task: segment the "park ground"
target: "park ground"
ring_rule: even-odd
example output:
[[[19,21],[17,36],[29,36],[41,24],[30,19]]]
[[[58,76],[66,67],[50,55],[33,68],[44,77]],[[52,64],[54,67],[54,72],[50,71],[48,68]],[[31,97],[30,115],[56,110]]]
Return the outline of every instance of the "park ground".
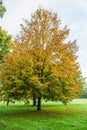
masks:
[[[87,130],[87,99],[77,99],[65,106],[62,104],[58,102],[44,102],[43,100],[42,106],[42,110],[38,112],[37,110],[36,112],[36,107],[31,106],[26,106],[22,103],[18,103],[18,102],[14,104],[10,104],[9,106],[6,106],[6,104],[0,103],[0,130]]]

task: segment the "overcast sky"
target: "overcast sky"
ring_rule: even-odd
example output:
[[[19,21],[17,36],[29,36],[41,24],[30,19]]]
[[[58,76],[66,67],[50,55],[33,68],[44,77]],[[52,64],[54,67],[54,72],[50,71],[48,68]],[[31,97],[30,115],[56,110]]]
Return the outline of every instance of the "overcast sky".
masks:
[[[78,55],[79,56],[78,60],[80,64],[82,72],[84,77],[87,77],[87,0],[3,0],[5,6],[7,10],[7,11],[5,14],[3,19],[0,19],[0,25],[11,34],[14,36],[20,31],[20,24],[23,23],[23,18],[28,19],[29,19],[32,13],[39,7],[46,8],[44,9],[49,9],[57,13],[58,15],[58,17],[61,21],[62,25],[67,25],[70,30],[70,33],[69,38],[72,42],[75,39],[77,39],[77,45],[79,46],[79,50]]]

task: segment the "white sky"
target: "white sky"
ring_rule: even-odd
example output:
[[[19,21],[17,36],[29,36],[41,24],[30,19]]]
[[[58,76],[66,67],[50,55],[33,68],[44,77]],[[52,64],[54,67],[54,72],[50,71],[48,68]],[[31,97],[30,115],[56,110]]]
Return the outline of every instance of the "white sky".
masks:
[[[32,12],[33,13],[39,7],[46,8],[44,9],[49,9],[57,13],[58,14],[58,18],[61,20],[62,24],[63,25],[67,25],[70,30],[70,33],[69,38],[72,42],[75,39],[77,39],[77,45],[79,46],[79,50],[78,54],[79,58],[78,58],[81,68],[82,72],[84,77],[87,77],[87,42],[87,7],[87,0],[3,0],[5,6],[7,10],[7,11],[5,14],[3,19],[0,19],[0,25],[11,34],[14,36],[20,31],[20,24],[23,23],[23,18],[28,19],[30,18]]]

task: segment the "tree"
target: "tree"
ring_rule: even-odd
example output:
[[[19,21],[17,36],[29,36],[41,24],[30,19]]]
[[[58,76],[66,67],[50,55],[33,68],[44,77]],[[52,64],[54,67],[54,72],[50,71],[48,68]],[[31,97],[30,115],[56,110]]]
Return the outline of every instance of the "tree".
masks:
[[[5,92],[9,85],[11,88],[11,83],[14,83],[6,77],[12,73],[9,71],[9,74],[5,74],[4,70],[8,70],[11,68],[14,68],[15,72],[14,74],[13,72],[11,77],[14,76],[17,80],[18,78],[17,74],[21,67],[21,62],[18,62],[22,61],[24,65],[23,70],[26,77],[27,82],[26,83],[23,79],[21,75],[18,77],[22,78],[23,84],[23,89],[24,89],[29,92],[31,97],[35,96],[35,97],[38,101],[37,106],[37,110],[41,110],[41,99],[44,98],[47,100],[54,100],[63,102],[64,104],[80,95],[81,93],[82,86],[80,85],[82,80],[80,71],[80,67],[78,63],[77,62],[77,58],[76,53],[78,50],[78,48],[75,41],[71,42],[65,42],[65,39],[68,37],[69,31],[66,26],[63,28],[60,27],[60,20],[57,19],[57,15],[53,12],[51,12],[47,10],[39,8],[36,11],[31,17],[31,21],[25,20],[25,25],[21,25],[22,29],[21,33],[20,34],[15,41],[17,44],[16,43],[17,48],[15,49],[19,50],[11,54],[14,60],[14,58],[16,53],[21,54],[20,57],[24,56],[23,57],[22,59],[18,61],[18,59],[21,59],[16,57],[15,60],[16,61],[13,65],[13,59],[12,62],[10,61],[8,69],[4,69],[4,65],[6,68],[10,58],[7,58],[9,59],[3,62],[6,63],[2,65],[1,70],[2,91],[5,87],[7,83],[8,81],[9,83],[9,84],[5,90]],[[27,62],[28,61],[32,61],[31,64],[25,64],[25,58]],[[13,89],[17,90],[15,86],[19,86],[17,84],[13,85]],[[29,68],[32,68],[32,71],[27,72],[26,70]],[[20,68],[16,68],[16,64],[20,64]],[[18,48],[20,44],[20,49],[17,49]],[[12,93],[10,88],[10,93]],[[8,79],[7,81],[4,79]],[[20,86],[20,90],[22,90],[21,88]],[[27,93],[23,95],[27,95]],[[32,72],[32,74],[29,73]]]
[[[3,30],[1,26],[0,27],[0,60],[4,59],[3,58],[3,55],[7,54],[10,50],[11,48],[11,35],[8,34],[7,31]],[[0,17],[2,18],[5,12],[6,12],[6,8],[4,7],[3,2],[4,1],[0,0]]]
[[[11,42],[12,44],[11,39],[12,39],[11,35],[10,35],[4,30],[0,27],[0,60],[2,60],[4,55],[8,53],[10,51],[11,47]]]
[[[79,97],[82,98],[87,98],[87,89],[85,79],[83,81],[84,88],[83,86],[83,94]]]
[[[6,9],[3,4],[2,0],[0,0],[0,17],[2,18],[4,14],[6,11]]]

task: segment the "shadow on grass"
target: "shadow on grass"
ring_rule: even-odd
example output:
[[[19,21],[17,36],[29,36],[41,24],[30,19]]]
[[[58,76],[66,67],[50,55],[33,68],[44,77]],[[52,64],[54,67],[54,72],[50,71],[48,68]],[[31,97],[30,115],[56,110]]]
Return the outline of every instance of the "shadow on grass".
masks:
[[[40,111],[38,111],[37,112],[36,107],[29,106],[29,107],[22,106],[20,107],[17,106],[16,108],[16,106],[12,108],[12,105],[11,107],[9,106],[10,107],[5,107],[5,109],[8,109],[4,111],[3,109],[3,111],[0,115],[3,117],[12,118],[10,117],[19,118],[24,118],[22,117],[27,118],[35,119],[36,121],[36,117],[38,119],[42,118],[40,119],[44,118],[42,119],[46,118],[44,119],[51,118],[63,118],[67,117],[65,118],[72,116],[77,115],[77,116],[84,113],[82,112],[84,111],[81,111],[77,109],[67,109],[66,107],[62,108],[64,107],[61,108],[61,107],[57,109],[57,106],[56,109],[51,109],[51,105],[50,108],[50,109],[46,106],[47,107],[42,107],[44,108]]]

